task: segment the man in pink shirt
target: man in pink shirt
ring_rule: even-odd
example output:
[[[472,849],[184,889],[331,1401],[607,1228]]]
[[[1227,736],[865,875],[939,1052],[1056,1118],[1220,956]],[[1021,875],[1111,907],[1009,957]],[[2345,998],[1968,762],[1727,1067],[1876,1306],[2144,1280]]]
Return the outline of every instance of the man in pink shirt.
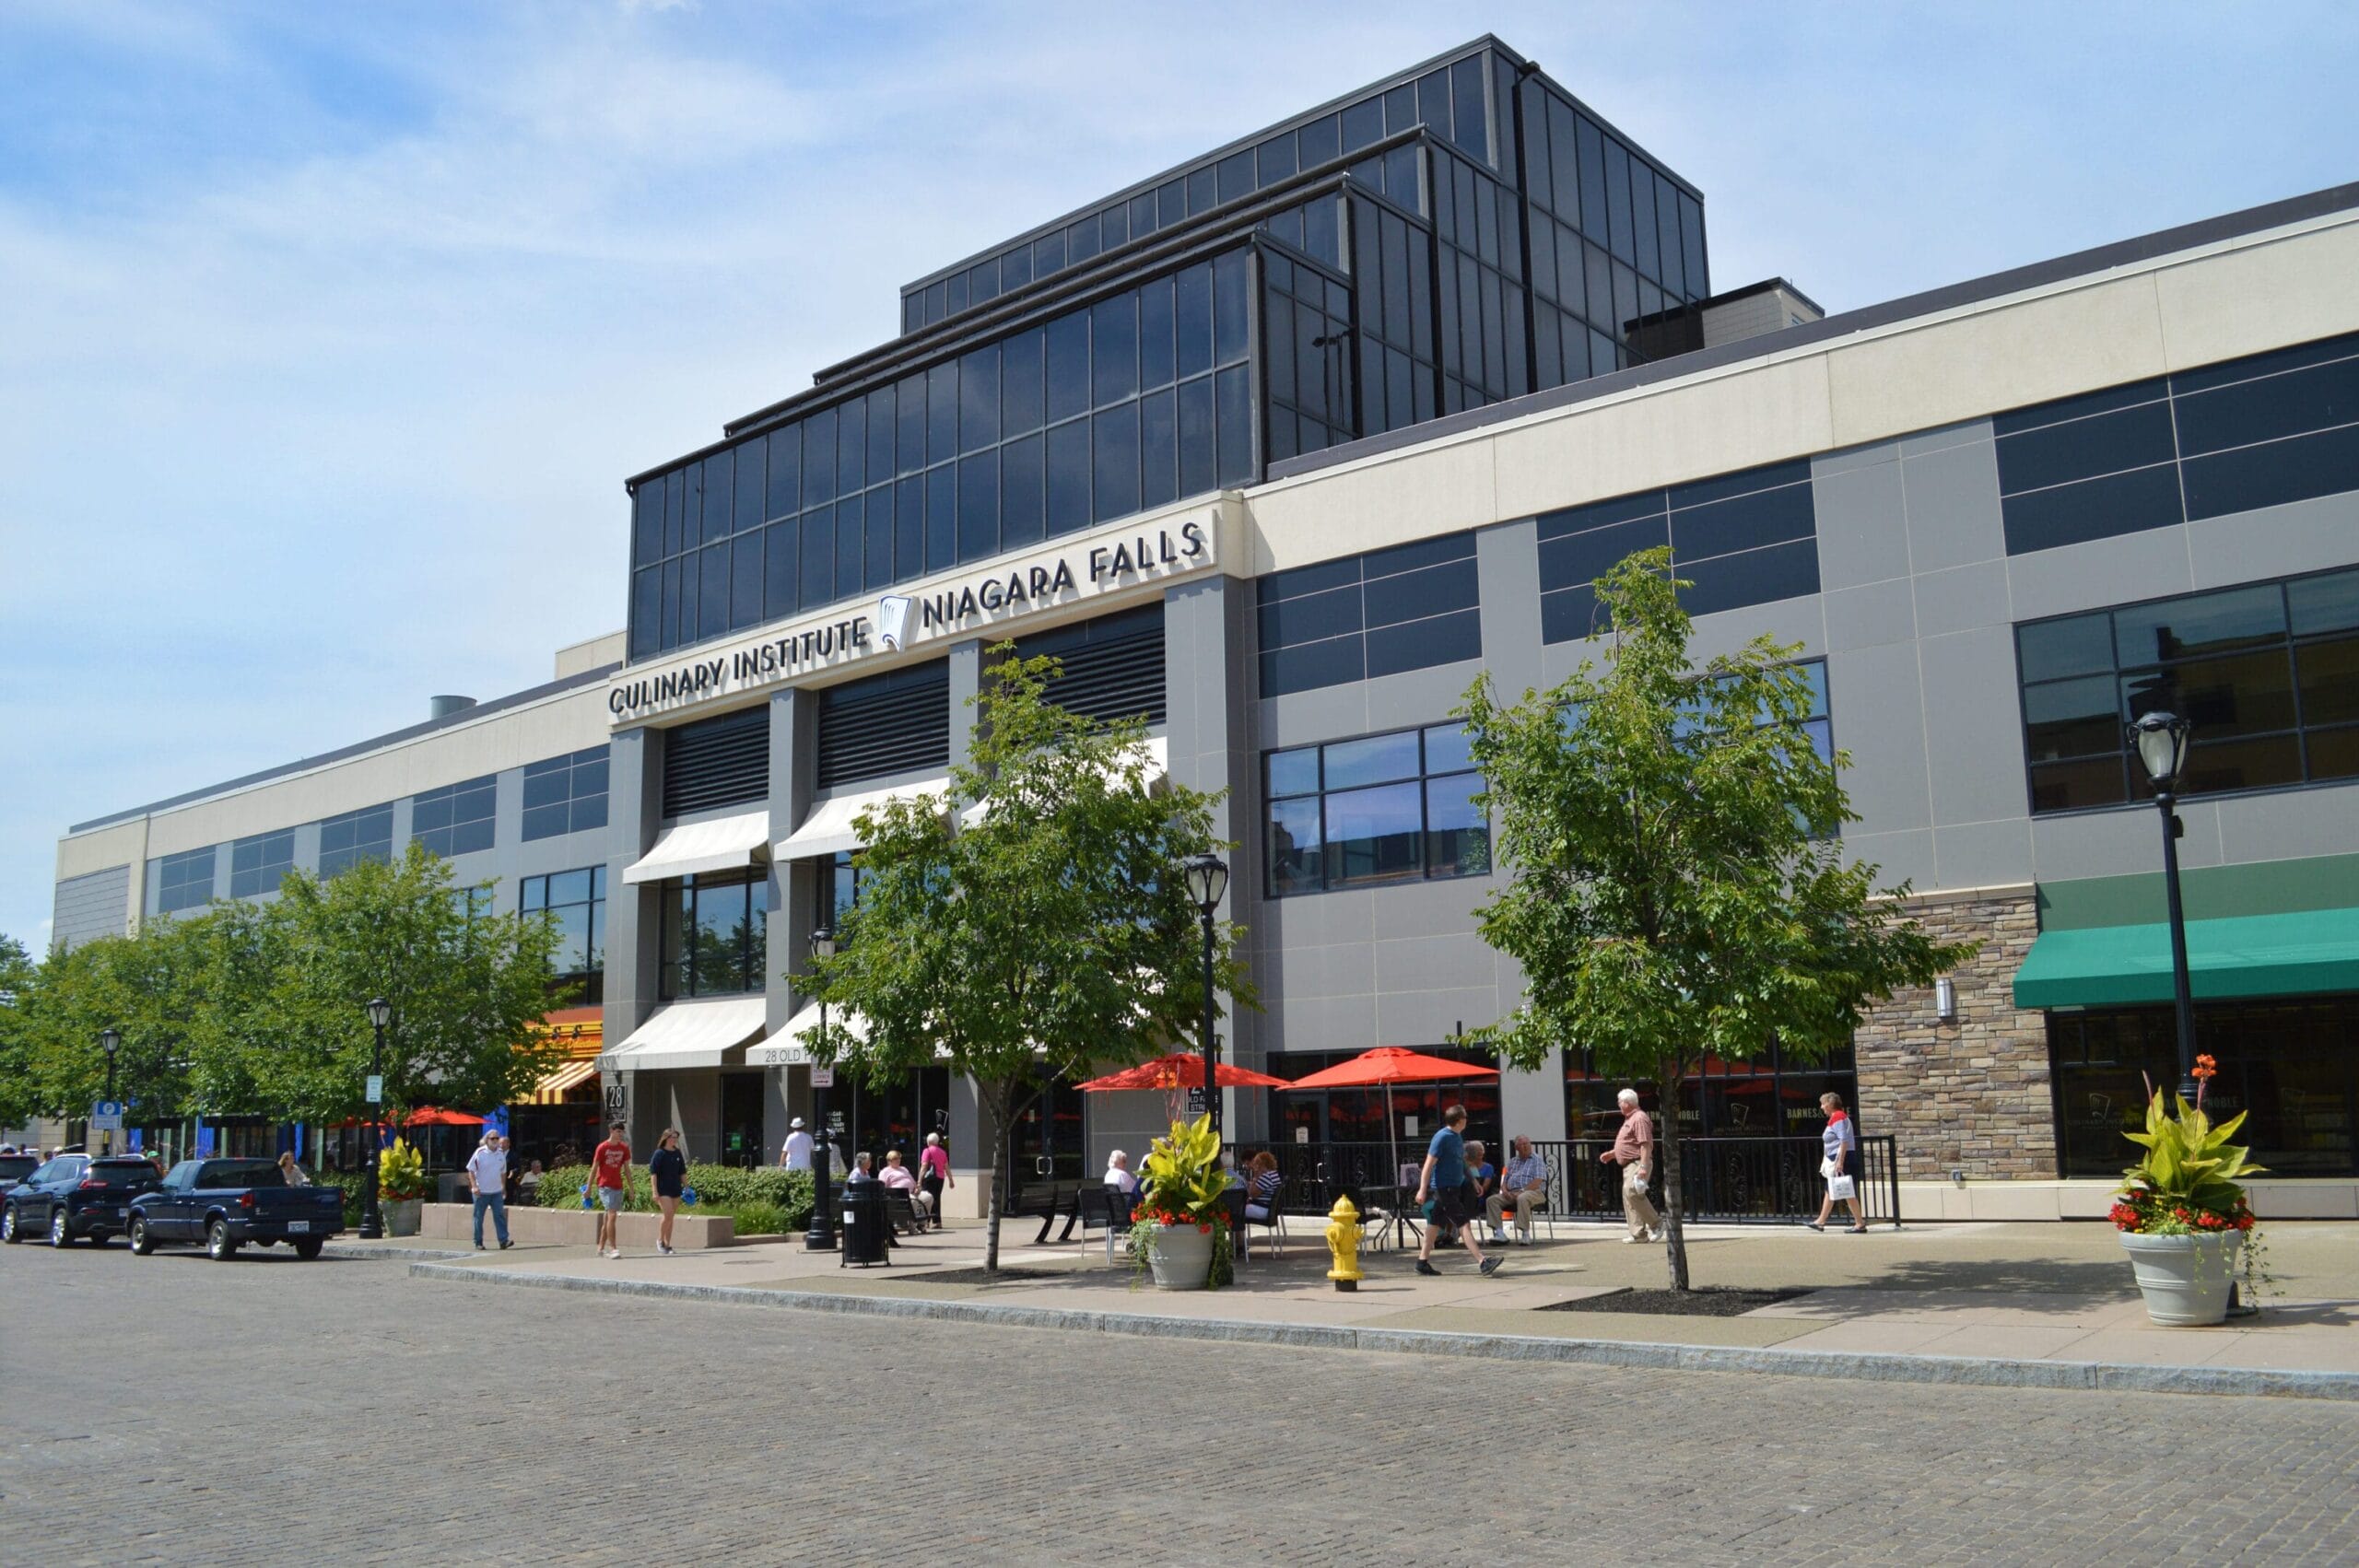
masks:
[[[1654,1141],[1651,1118],[1639,1106],[1639,1097],[1634,1089],[1623,1088],[1616,1098],[1624,1119],[1612,1148],[1601,1155],[1601,1163],[1617,1164],[1622,1167],[1624,1209],[1628,1228],[1625,1242],[1661,1241],[1664,1235],[1662,1219],[1652,1204],[1648,1190]]]

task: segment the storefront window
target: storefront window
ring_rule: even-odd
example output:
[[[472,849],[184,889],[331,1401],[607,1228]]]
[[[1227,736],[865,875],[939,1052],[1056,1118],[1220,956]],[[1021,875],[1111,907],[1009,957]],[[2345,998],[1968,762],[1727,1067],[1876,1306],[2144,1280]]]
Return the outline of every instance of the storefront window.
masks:
[[[1421,1159],[1425,1144],[1440,1126],[1440,1112],[1449,1104],[1463,1104],[1469,1112],[1465,1137],[1485,1141],[1492,1157],[1503,1147],[1499,1088],[1495,1079],[1454,1083],[1395,1085],[1390,1092],[1391,1125],[1387,1123],[1388,1094],[1383,1087],[1293,1091],[1272,1090],[1273,1139],[1280,1143],[1399,1143],[1402,1160]],[[1347,1051],[1328,1053],[1297,1052],[1273,1055],[1265,1071],[1291,1081],[1349,1060],[1362,1053]],[[1496,1058],[1487,1053],[1448,1047],[1419,1047],[1421,1053],[1486,1067],[1496,1065]]]
[[[2217,1117],[2250,1112],[2240,1136],[2257,1162],[2282,1177],[2359,1175],[2359,1061],[2349,1047],[2359,1024],[2359,997],[2343,997],[2198,1005],[2195,1012],[2197,1050],[2213,1056],[2220,1071],[2204,1091],[2204,1108]],[[2117,1177],[2138,1152],[2121,1134],[2142,1128],[2149,1086],[2170,1092],[2178,1081],[2174,1013],[2167,1006],[2048,1014],[2060,1167],[2065,1176]]]
[[[1833,1091],[1856,1111],[1858,1104],[1855,1054],[1848,1046],[1817,1062],[1787,1061],[1774,1041],[1752,1062],[1741,1062],[1708,1055],[1683,1082],[1677,1102],[1682,1138],[1817,1137],[1825,1122],[1818,1105],[1821,1094]],[[1617,1099],[1621,1087],[1635,1087],[1645,1108],[1660,1121],[1663,1114],[1657,1084],[1650,1078],[1618,1081],[1600,1075],[1585,1053],[1568,1062],[1567,1083],[1567,1129],[1571,1139],[1612,1139],[1622,1122]]]

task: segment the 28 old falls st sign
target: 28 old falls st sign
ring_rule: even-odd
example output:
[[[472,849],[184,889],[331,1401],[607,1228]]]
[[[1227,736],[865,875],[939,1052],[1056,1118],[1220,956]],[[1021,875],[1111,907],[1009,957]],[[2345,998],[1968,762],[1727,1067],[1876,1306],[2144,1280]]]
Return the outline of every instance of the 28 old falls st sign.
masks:
[[[874,608],[789,624],[775,632],[754,633],[725,649],[651,673],[622,673],[613,679],[606,696],[611,720],[620,723],[756,688],[806,671],[840,666],[882,652],[898,653],[925,640],[978,632],[1156,580],[1191,575],[1215,565],[1217,510],[1210,508],[1164,526],[1103,532],[1010,559],[993,568],[908,594],[886,594]]]

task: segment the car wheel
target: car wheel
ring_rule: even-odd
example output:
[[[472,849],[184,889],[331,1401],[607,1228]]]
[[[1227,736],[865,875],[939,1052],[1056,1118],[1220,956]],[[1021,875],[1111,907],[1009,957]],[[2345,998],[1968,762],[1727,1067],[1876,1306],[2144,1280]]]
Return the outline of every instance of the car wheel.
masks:
[[[208,1227],[206,1247],[208,1257],[217,1261],[228,1261],[235,1256],[239,1244],[231,1239],[226,1220],[215,1219]]]
[[[299,1258],[305,1261],[315,1260],[322,1255],[323,1242],[318,1238],[294,1242],[290,1244]]]
[[[48,1235],[49,1245],[53,1248],[63,1248],[71,1246],[75,1238],[71,1231],[66,1211],[61,1207],[53,1210]]]
[[[8,1245],[19,1245],[23,1239],[18,1222],[18,1212],[14,1205],[8,1205],[4,1211],[0,1211],[0,1242]]]
[[[154,1250],[154,1243],[144,1218],[135,1218],[131,1223],[128,1235],[130,1248],[135,1255],[144,1257],[151,1255]]]

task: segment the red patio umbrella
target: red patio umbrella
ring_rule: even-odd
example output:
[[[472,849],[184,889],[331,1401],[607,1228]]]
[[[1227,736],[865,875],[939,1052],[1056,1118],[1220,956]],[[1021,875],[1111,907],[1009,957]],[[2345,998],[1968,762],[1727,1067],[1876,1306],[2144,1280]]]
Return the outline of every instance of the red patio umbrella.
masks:
[[[403,1119],[401,1125],[411,1127],[428,1126],[479,1126],[485,1124],[485,1117],[468,1113],[432,1107],[420,1107]]]
[[[1202,1088],[1203,1065],[1200,1054],[1173,1053],[1118,1072],[1080,1083],[1077,1087],[1086,1092]],[[1221,1062],[1215,1068],[1215,1084],[1224,1087],[1289,1087],[1289,1081]]]
[[[1387,1130],[1392,1165],[1396,1175],[1399,1169],[1397,1127],[1391,1102],[1392,1086],[1399,1083],[1427,1083],[1453,1080],[1497,1079],[1498,1070],[1431,1056],[1401,1047],[1375,1047],[1344,1062],[1299,1079],[1292,1086],[1297,1089],[1383,1086],[1386,1094]]]

